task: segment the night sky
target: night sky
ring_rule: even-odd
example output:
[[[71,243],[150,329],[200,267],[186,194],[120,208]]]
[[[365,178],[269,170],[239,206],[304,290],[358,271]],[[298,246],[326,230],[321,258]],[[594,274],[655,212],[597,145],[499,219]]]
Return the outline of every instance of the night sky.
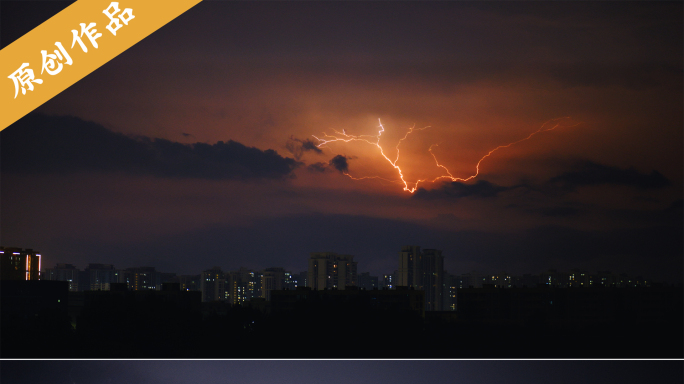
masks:
[[[0,133],[1,196],[0,227],[1,245],[41,250],[44,268],[70,262],[83,269],[89,262],[112,263],[115,267],[154,266],[161,271],[190,275],[217,265],[225,269],[280,267],[296,272],[306,270],[309,252],[328,251],[354,255],[360,272],[393,273],[402,244],[442,249],[449,273],[538,273],[547,269],[609,270],[673,282],[682,281],[683,221],[684,26],[682,2],[212,2],[204,1]],[[17,3],[1,2],[3,47],[58,10],[59,3]],[[393,161],[400,141],[412,126],[416,129],[401,142],[397,164],[408,183],[450,174],[461,180],[475,174],[477,162],[491,150],[508,144],[481,161],[478,176],[468,181],[422,182],[415,193],[404,191],[397,171],[375,145],[357,141],[322,144],[318,139],[337,131],[352,135],[378,135],[380,120],[385,129],[378,143]]]
[[[2,361],[0,376],[3,382],[14,384],[52,383],[56,384],[181,383],[284,383],[381,383],[438,383],[483,384],[495,383],[514,384],[540,383],[551,384],[585,383],[589,384],[608,383],[635,384],[649,383],[670,384],[681,383],[684,376],[681,361],[151,361]]]

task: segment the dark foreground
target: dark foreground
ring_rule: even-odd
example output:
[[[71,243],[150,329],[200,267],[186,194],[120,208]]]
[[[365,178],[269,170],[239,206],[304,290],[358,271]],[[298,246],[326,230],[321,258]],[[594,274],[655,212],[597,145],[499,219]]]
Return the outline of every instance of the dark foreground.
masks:
[[[561,310],[542,310],[529,303],[510,301],[511,292],[493,291],[486,297],[467,302],[468,296],[463,297],[464,309],[456,312],[422,312],[397,308],[379,308],[362,301],[321,300],[295,303],[275,310],[263,301],[252,306],[229,306],[223,303],[200,303],[196,292],[87,292],[65,295],[59,285],[35,289],[2,283],[1,358],[249,358],[381,358],[684,358],[684,341],[681,287],[652,288],[606,294],[586,292],[584,296],[593,298],[593,307],[580,303],[566,292],[555,293],[556,301],[565,300]],[[608,306],[600,300],[610,300],[611,312],[600,311]],[[526,306],[533,309],[527,312],[518,309]]]

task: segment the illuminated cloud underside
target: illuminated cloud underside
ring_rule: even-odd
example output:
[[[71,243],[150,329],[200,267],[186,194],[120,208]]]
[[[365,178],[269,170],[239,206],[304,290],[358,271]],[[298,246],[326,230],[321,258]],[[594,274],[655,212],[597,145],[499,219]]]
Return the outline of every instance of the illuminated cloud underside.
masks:
[[[439,180],[445,180],[465,182],[476,178],[480,172],[480,165],[484,159],[490,156],[495,152],[501,149],[510,147],[519,143],[530,139],[538,133],[550,131],[560,127],[571,118],[569,117],[562,117],[549,120],[543,124],[538,130],[533,132],[524,138],[507,144],[498,146],[479,159],[475,167],[475,172],[473,175],[463,178],[453,176],[447,167],[439,162],[432,149],[439,144],[435,144],[431,145],[428,150],[434,159],[436,167],[443,168],[446,173],[433,179],[419,179],[414,182],[410,182],[406,180],[401,168],[397,164],[400,154],[399,147],[403,141],[407,139],[409,135],[415,131],[421,131],[429,128],[429,126],[417,129],[414,126],[409,128],[406,134],[398,142],[396,146],[396,157],[392,161],[385,153],[383,147],[379,144],[380,138],[385,130],[382,122],[378,118],[380,130],[377,135],[354,135],[348,134],[344,131],[333,130],[332,134],[324,133],[323,139],[312,135],[318,142],[317,147],[320,148],[330,143],[359,141],[367,143],[377,147],[382,155],[398,173],[400,180],[390,180],[377,176],[354,177],[347,171],[343,171],[342,173],[354,180],[377,179],[403,184],[403,190],[413,194],[419,188],[419,184],[424,182],[433,183]],[[582,123],[577,123],[566,127],[573,127]]]

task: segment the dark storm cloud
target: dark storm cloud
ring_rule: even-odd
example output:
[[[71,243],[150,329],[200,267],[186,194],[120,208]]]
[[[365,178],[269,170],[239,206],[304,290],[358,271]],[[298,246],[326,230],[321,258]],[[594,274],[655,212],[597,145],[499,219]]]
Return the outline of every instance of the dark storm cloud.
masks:
[[[669,205],[661,209],[652,209],[648,210],[628,208],[624,209],[615,209],[600,207],[593,204],[586,204],[575,202],[564,202],[554,205],[529,208],[523,208],[526,212],[551,218],[566,217],[576,217],[584,215],[589,216],[597,214],[608,219],[618,221],[621,223],[632,223],[638,225],[660,225],[677,226],[684,218],[684,200],[679,199],[674,201]],[[518,206],[511,204],[506,208],[517,208]]]
[[[323,162],[319,162],[311,164],[307,166],[307,170],[311,172],[318,173],[322,173],[335,170],[343,174],[348,172],[348,160],[355,158],[342,155],[337,155],[330,160],[327,164]]]
[[[528,210],[531,212],[540,214],[547,217],[566,217],[579,215],[581,211],[579,208],[566,206],[555,206],[553,207],[544,207],[536,209]]]
[[[668,206],[660,210],[653,210],[619,209],[610,210],[606,212],[606,215],[614,219],[624,222],[635,222],[651,224],[656,223],[668,223],[671,225],[677,225],[682,222],[684,213],[684,200],[678,199],[673,202]]]
[[[313,151],[314,153],[321,154],[324,152],[319,148],[316,145],[311,139],[299,139],[293,136],[291,136],[286,144],[286,147],[291,154],[298,160],[302,157],[305,152]]]
[[[329,169],[328,164],[321,162],[316,162],[318,163],[311,164],[307,166],[307,170],[311,171],[312,172],[317,172],[322,173]]]
[[[5,47],[64,9],[75,1],[52,1],[32,2],[6,1],[1,4],[2,10],[0,13],[0,49]]]
[[[564,172],[540,184],[534,184],[524,181],[510,187],[497,185],[485,180],[479,180],[473,184],[458,182],[446,182],[439,188],[428,190],[421,188],[417,190],[413,197],[419,199],[457,199],[469,197],[476,198],[483,198],[496,197],[502,192],[515,189],[540,192],[548,196],[559,196],[575,190],[583,186],[610,185],[633,187],[641,189],[657,189],[671,186],[672,182],[659,172],[654,170],[649,173],[641,173],[632,167],[627,169],[601,164],[587,160],[580,160],[570,166],[572,170]],[[545,216],[565,216],[578,214],[577,208],[559,207],[540,209],[538,212]]]
[[[663,62],[644,64],[617,64],[603,65],[591,61],[568,63],[545,63],[541,64],[519,63],[495,59],[482,62],[467,62],[445,59],[435,62],[404,62],[400,60],[377,60],[369,62],[344,61],[323,58],[313,63],[284,64],[273,70],[285,72],[290,76],[296,75],[304,79],[342,79],[346,82],[357,81],[367,84],[377,84],[404,83],[419,87],[430,87],[433,91],[448,92],[456,86],[483,83],[494,83],[508,86],[522,82],[529,83],[558,84],[564,87],[589,87],[597,89],[616,87],[632,90],[642,90],[665,87],[671,89],[683,81],[681,66],[671,62]],[[266,71],[267,63],[262,70]]]
[[[329,165],[333,167],[337,170],[342,173],[347,173],[348,171],[348,160],[352,158],[341,155],[337,155],[330,160]]]
[[[220,4],[204,3],[193,13],[171,26],[175,38],[155,41],[160,52],[173,52],[178,41],[185,41],[188,31],[212,35],[212,39],[193,39],[192,50],[214,51],[218,47],[237,47],[240,54],[285,58],[255,64],[270,75],[281,72],[289,78],[300,76],[303,82],[327,77],[366,84],[404,82],[452,91],[455,84],[468,84],[482,81],[495,84],[540,81],[548,86],[549,79],[568,87],[585,86],[597,87],[618,86],[636,90],[657,86],[682,87],[682,4],[677,2],[643,3],[611,2],[605,6],[588,2],[554,2],[550,5],[516,2],[511,4],[470,2],[322,2],[297,4],[247,4],[231,5],[231,13],[236,15],[230,24],[224,22]],[[269,28],[254,28],[263,24],[276,28],[280,33],[269,33]],[[215,70],[225,71],[225,64],[219,64]],[[250,69],[256,69],[250,60]]]
[[[612,86],[619,86],[633,90],[642,90],[656,87],[667,86],[682,82],[681,63],[669,62],[626,64],[612,64],[608,65],[592,62],[574,63],[569,64],[555,63],[544,68],[537,68],[539,73],[543,74],[554,80],[558,81],[567,86],[586,86],[598,88]]]
[[[159,177],[171,177],[217,179],[274,179],[291,177],[293,170],[301,164],[293,159],[283,157],[273,150],[262,150],[244,145],[231,140],[214,144],[197,143],[190,145],[167,140],[142,137],[136,138],[113,132],[96,123],[84,121],[75,117],[53,117],[34,113],[26,116],[0,133],[1,165],[2,172],[31,173],[66,173],[82,171],[122,172],[151,175]]]
[[[644,189],[655,189],[670,186],[671,182],[659,172],[654,170],[649,174],[642,173],[633,168],[623,169],[617,167],[600,164],[590,161],[583,161],[577,163],[572,171],[565,172],[558,176],[551,178],[548,183],[559,187],[565,190],[572,190],[582,186],[605,185],[618,185],[634,187]]]
[[[308,139],[301,141],[302,145],[302,149],[305,151],[313,151],[319,154],[323,152],[316,146],[314,142],[309,139]]]
[[[516,188],[516,186],[512,187],[506,187],[497,185],[484,180],[479,180],[474,184],[468,184],[460,182],[448,182],[443,184],[440,188],[429,190],[419,188],[416,192],[413,197],[419,199],[457,199],[467,197],[484,198],[491,197],[495,197],[501,192]]]

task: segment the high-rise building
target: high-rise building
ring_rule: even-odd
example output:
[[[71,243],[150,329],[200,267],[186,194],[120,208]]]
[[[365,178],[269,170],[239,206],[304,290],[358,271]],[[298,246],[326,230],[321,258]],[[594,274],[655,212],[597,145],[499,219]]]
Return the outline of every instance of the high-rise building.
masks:
[[[397,286],[406,286],[415,289],[425,291],[425,310],[430,311],[439,311],[443,310],[443,299],[444,287],[443,276],[444,272],[442,251],[434,249],[426,249],[421,252],[420,246],[402,246],[399,256],[399,268],[397,272]]]
[[[81,271],[72,264],[59,263],[53,268],[45,269],[42,274],[42,280],[57,281],[64,281],[68,282],[68,290],[71,292],[76,292],[82,290],[79,285],[80,281]]]
[[[176,283],[180,284],[180,290],[185,291],[201,291],[200,287],[201,285],[200,280],[202,275],[180,275],[171,280]]]
[[[422,256],[419,246],[402,246],[399,256],[399,266],[396,278],[396,286],[401,286],[412,287],[416,289],[423,286],[422,281]]]
[[[444,286],[443,281],[444,269],[442,251],[434,249],[423,249],[423,269],[422,273],[423,277],[423,288],[425,291],[425,300],[426,310],[431,311],[443,311],[443,300]]]
[[[349,255],[341,255],[330,252],[315,252],[310,254],[307,284],[307,286],[315,290],[332,289],[344,290],[347,286],[357,286],[357,262],[353,262],[353,256]]]
[[[229,301],[229,303],[233,305],[242,304],[249,301],[253,298],[260,297],[261,281],[261,275],[260,273],[244,267],[240,267],[239,271],[230,272],[227,279],[228,287],[226,290],[226,295]]]
[[[119,277],[119,282],[127,284],[129,290],[139,291],[140,290],[161,290],[161,272],[156,271],[154,267],[135,267],[133,268],[128,268],[120,272]]]
[[[295,276],[297,282],[296,284],[296,288],[304,287],[308,287],[308,270],[304,271],[302,271]]]
[[[482,284],[491,285],[497,288],[509,288],[513,287],[514,282],[514,278],[509,274],[504,271],[503,272],[481,276]]]
[[[1,280],[40,280],[40,275],[41,257],[40,253],[31,249],[27,249],[4,247],[0,247],[0,268],[1,272],[0,276]]]
[[[369,272],[364,272],[358,275],[358,287],[368,290],[379,289],[378,279],[379,280],[377,276],[371,276]]]
[[[85,290],[100,291],[109,291],[112,283],[124,283],[127,281],[119,281],[121,273],[111,264],[90,263],[85,269],[86,281],[81,284],[87,287]]]
[[[444,275],[443,279],[444,283],[443,298],[443,302],[442,306],[444,311],[457,311],[457,291],[459,283],[459,278],[456,276],[444,271]]]
[[[268,268],[263,271],[261,275],[261,297],[266,299],[270,301],[270,292],[273,290],[283,290],[286,285],[286,271],[282,268],[277,267],[275,268]]]
[[[485,279],[484,275],[480,272],[476,271],[473,271],[469,273],[462,273],[458,278],[458,289],[475,288],[482,288],[484,283]]]
[[[395,289],[397,285],[396,282],[397,278],[395,277],[398,275],[398,271],[395,270],[394,273],[390,274],[383,274],[382,288],[389,289]]]
[[[287,290],[292,290],[296,289],[299,283],[298,281],[299,279],[299,274],[297,274],[290,272],[286,271],[285,274],[284,286],[283,288]]]
[[[202,302],[217,301],[222,301],[226,299],[225,290],[226,277],[220,267],[216,266],[208,270],[202,272],[200,278],[200,289],[202,293]]]

